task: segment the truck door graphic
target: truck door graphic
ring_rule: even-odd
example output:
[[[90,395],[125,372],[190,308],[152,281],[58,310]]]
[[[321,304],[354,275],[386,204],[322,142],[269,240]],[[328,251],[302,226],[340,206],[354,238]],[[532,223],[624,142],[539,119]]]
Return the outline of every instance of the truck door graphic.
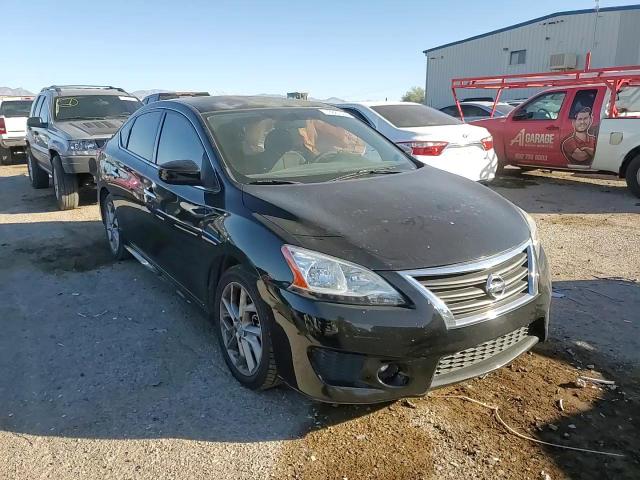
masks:
[[[598,93],[598,89],[586,89],[576,91],[574,98],[569,114],[570,126],[569,123],[565,123],[568,132],[561,141],[561,150],[569,168],[590,168],[595,154],[597,135],[597,127],[594,114],[594,107]]]

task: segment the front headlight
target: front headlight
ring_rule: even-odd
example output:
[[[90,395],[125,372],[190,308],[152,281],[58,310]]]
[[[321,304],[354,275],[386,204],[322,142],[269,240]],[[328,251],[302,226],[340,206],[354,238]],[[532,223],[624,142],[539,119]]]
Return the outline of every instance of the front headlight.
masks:
[[[361,266],[330,256],[295,246],[283,245],[282,252],[293,274],[293,280],[290,289],[301,293],[305,293],[317,298],[335,302],[365,305],[401,305],[406,303],[402,295],[377,274]]]
[[[69,142],[69,153],[72,155],[94,155],[97,153],[98,147],[97,143],[93,140],[77,140]]]
[[[533,217],[519,207],[518,208],[523,217],[526,221],[528,225],[530,233],[530,236],[536,252],[536,254],[539,254],[540,245],[540,241],[538,235],[538,231],[537,226]]]

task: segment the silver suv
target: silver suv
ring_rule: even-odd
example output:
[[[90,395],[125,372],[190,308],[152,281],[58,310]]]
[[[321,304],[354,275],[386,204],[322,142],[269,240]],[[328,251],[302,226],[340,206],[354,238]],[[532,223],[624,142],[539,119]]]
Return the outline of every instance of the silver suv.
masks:
[[[79,202],[79,191],[81,187],[95,185],[94,180],[97,152],[112,135],[117,131],[126,119],[142,105],[139,100],[122,89],[109,86],[64,85],[47,87],[41,90],[34,102],[27,123],[27,160],[30,180],[33,188],[48,188],[50,175],[53,179],[54,189],[59,209],[64,210],[76,208]]]

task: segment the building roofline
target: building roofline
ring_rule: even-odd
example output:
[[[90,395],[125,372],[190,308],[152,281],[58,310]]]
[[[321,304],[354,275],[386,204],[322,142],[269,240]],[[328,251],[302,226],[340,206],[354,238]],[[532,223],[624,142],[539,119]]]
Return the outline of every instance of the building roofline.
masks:
[[[565,11],[550,14],[527,21],[516,24],[460,40],[423,50],[425,55],[433,51],[478,39],[524,26],[539,22],[553,17],[573,15],[594,13],[596,9],[585,9],[581,10]],[[635,10],[640,9],[640,4],[623,6],[599,8],[599,12],[607,12],[631,10]]]

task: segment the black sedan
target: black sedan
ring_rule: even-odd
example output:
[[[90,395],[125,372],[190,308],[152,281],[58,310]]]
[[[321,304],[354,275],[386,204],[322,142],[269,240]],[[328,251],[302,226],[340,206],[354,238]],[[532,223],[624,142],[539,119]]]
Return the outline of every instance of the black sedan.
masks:
[[[210,315],[218,331],[221,350],[233,375],[248,388],[265,389],[282,381],[317,400],[342,403],[370,403],[424,394],[427,390],[482,374],[506,364],[547,337],[551,286],[547,261],[531,217],[488,188],[421,164],[369,127],[342,110],[321,103],[249,97],[200,97],[155,102],[136,111],[103,149],[98,160],[98,194],[109,245],[116,259],[132,255],[147,267],[166,276]]]

